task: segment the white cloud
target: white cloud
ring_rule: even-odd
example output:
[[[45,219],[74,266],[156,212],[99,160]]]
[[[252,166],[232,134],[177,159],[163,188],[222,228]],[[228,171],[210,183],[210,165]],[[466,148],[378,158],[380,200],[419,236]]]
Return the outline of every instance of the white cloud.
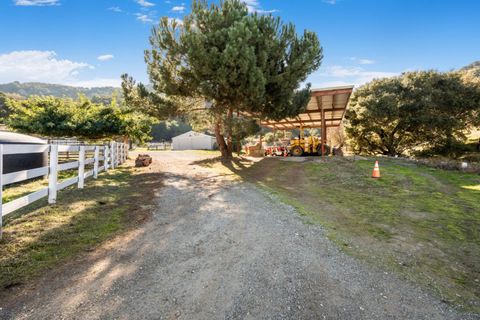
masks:
[[[314,87],[326,87],[352,84],[358,86],[377,78],[382,78],[395,76],[399,73],[382,71],[373,71],[367,70],[361,67],[348,67],[335,65],[320,69],[320,70],[309,77],[308,81],[313,83]]]
[[[136,0],[136,1],[140,6],[145,7],[150,7],[155,6],[155,4],[151,2],[149,2],[145,0]]]
[[[182,19],[174,18],[169,17],[168,19],[171,24],[174,20],[179,26],[183,26],[183,21]]]
[[[22,82],[41,82],[77,86],[87,87],[110,86],[119,87],[122,81],[118,78],[96,78],[88,80],[82,80],[78,78],[83,70],[95,69],[94,67],[84,62],[75,62],[70,60],[57,58],[57,54],[53,51],[38,51],[33,50],[29,51],[15,51],[4,54],[0,54],[0,83],[17,81]]]
[[[331,5],[335,5],[337,2],[337,0],[323,0],[323,2]]]
[[[98,60],[103,61],[107,61],[113,59],[114,59],[114,55],[110,54],[104,54],[106,55],[101,55],[97,57]]]
[[[254,12],[261,14],[268,14],[277,12],[279,11],[275,9],[271,10],[263,10],[258,0],[243,0],[243,1],[247,6],[249,13],[256,13]]]
[[[177,12],[182,13],[185,11],[185,6],[181,5],[183,6],[175,6],[171,9],[173,12]]]
[[[150,23],[154,21],[146,14],[136,13],[135,15],[137,16],[137,20],[138,20],[144,23]]]
[[[108,10],[119,13],[122,12],[123,12],[121,8],[117,6],[113,6],[115,7],[110,7]]]
[[[62,84],[79,87],[85,87],[89,88],[96,87],[120,87],[121,85],[121,80],[118,78],[94,78],[96,79],[88,80],[74,80],[65,82]]]
[[[358,63],[364,65],[375,64],[375,61],[374,60],[366,59],[360,59],[359,58]]]
[[[33,51],[15,51],[4,54],[0,54],[0,82],[7,82],[16,81],[27,82],[36,81],[54,83],[61,83],[70,80],[74,80],[81,70],[94,68],[88,64],[83,62],[76,62],[65,59],[57,59],[57,54],[53,51]]]
[[[20,6],[47,6],[60,5],[59,0],[15,0],[15,5]]]
[[[260,14],[269,14],[278,12],[278,10],[276,9],[268,10],[256,9],[258,10],[254,11]]]
[[[324,75],[327,75],[335,77],[354,77],[367,78],[370,80],[374,78],[380,78],[393,76],[397,74],[397,73],[377,71],[368,71],[363,68],[359,67],[330,66],[326,68]]]
[[[366,65],[375,64],[376,62],[375,60],[362,58],[352,57],[351,57],[348,59],[362,65]]]

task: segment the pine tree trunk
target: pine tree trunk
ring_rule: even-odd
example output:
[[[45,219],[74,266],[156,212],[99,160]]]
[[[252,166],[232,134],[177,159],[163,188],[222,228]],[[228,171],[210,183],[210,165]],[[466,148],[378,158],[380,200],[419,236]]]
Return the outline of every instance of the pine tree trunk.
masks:
[[[224,159],[228,158],[227,147],[225,140],[221,132],[221,124],[219,119],[218,118],[215,124],[215,135],[217,143],[218,146],[221,153],[222,158]]]
[[[233,112],[232,108],[230,108],[227,115],[227,125],[226,129],[227,137],[227,156],[228,158],[232,158],[233,150],[232,128]]]

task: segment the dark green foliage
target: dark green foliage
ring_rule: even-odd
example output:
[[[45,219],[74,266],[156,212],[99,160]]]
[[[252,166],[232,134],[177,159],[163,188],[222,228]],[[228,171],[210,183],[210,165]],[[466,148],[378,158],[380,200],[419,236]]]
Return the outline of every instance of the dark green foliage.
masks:
[[[460,73],[442,73],[434,71],[407,72],[397,77],[372,81],[356,90],[352,98],[346,115],[347,123],[346,131],[353,143],[355,150],[361,153],[393,155],[409,153],[416,151],[436,150],[435,152],[448,154],[455,150],[457,145],[465,139],[466,129],[480,124],[479,112],[480,108],[480,87],[474,83],[465,81]]]
[[[97,139],[124,136],[143,141],[148,139],[152,123],[151,119],[137,112],[133,112],[127,108],[118,106],[114,101],[109,105],[97,104],[82,96],[77,100],[52,97],[38,97],[34,96],[26,100],[8,100],[7,104],[12,113],[7,120],[8,126],[20,132],[31,133],[52,137],[69,137],[73,136],[90,139]]]
[[[190,114],[198,111],[198,107],[208,100],[209,106],[207,112],[213,121],[216,138],[223,156],[230,158],[234,139],[234,119],[240,113],[248,113],[264,119],[279,119],[297,114],[305,108],[310,96],[309,86],[302,90],[298,90],[301,84],[311,72],[319,67],[322,57],[322,49],[315,33],[304,30],[303,36],[298,36],[292,24],[283,24],[280,19],[269,15],[249,14],[245,4],[237,0],[228,0],[209,6],[207,2],[194,0],[190,14],[184,18],[183,27],[166,17],[161,20],[159,26],[154,28],[150,39],[151,49],[146,51],[146,61],[148,65],[148,71],[155,94],[164,99],[158,106],[161,114],[169,114],[172,106],[177,114]],[[164,104],[166,96],[171,104]]]
[[[163,121],[154,125],[151,132],[152,140],[160,142],[161,141],[170,141],[174,137],[192,130],[192,128],[189,124],[178,119],[179,120]]]
[[[0,92],[0,123],[3,123],[8,116],[10,112],[7,106],[7,99],[8,99],[6,95]]]

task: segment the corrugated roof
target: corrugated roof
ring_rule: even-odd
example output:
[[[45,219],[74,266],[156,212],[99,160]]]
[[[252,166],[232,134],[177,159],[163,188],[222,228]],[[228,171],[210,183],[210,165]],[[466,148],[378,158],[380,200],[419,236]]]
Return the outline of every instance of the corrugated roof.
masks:
[[[324,114],[326,127],[336,127],[340,126],[344,116],[350,96],[353,90],[354,86],[344,86],[312,89],[311,98],[305,111],[296,117],[283,119],[279,121],[266,120],[262,121],[260,125],[274,129],[287,130],[295,129],[301,126],[307,128],[315,128],[322,127],[322,108]]]
[[[215,138],[213,136],[198,132],[192,130],[187,132],[174,137],[172,139],[184,137],[201,136],[203,136],[211,138]]]

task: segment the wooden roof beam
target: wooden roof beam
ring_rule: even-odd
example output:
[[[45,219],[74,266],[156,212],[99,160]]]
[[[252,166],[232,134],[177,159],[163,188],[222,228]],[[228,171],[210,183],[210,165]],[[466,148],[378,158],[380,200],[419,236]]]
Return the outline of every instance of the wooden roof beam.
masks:
[[[351,94],[351,93],[353,89],[351,88],[347,88],[349,89],[336,89],[320,91],[312,91],[312,96],[318,97],[319,96],[331,95],[338,94]]]

